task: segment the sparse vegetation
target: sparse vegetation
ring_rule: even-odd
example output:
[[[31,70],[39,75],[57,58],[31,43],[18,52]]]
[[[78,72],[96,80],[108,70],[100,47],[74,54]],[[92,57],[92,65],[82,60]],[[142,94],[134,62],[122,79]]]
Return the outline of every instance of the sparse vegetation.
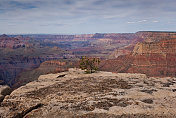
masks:
[[[88,57],[84,56],[86,57],[82,57],[82,59],[80,61],[80,67],[83,71],[84,69],[86,73],[93,73],[97,71],[98,70],[98,66],[100,62],[100,59],[95,57],[94,58]]]

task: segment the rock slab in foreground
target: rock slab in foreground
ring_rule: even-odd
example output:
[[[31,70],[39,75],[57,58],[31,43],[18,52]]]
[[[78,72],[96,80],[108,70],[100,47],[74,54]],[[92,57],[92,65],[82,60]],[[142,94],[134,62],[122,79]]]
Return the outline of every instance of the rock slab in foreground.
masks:
[[[10,94],[12,90],[11,89],[9,86],[5,85],[0,85],[0,102],[2,102],[5,96]]]
[[[113,118],[167,118],[172,118],[176,117],[176,78],[148,78],[143,74],[135,74],[119,73],[119,74],[108,72],[99,72],[91,74],[86,74],[82,71],[77,69],[71,69],[67,72],[64,72],[56,74],[52,74],[44,75],[40,76],[37,81],[32,82],[13,91],[10,95],[5,97],[5,98],[1,104],[0,110],[0,114],[2,118],[66,118],[94,118],[92,117],[100,118],[104,117]]]

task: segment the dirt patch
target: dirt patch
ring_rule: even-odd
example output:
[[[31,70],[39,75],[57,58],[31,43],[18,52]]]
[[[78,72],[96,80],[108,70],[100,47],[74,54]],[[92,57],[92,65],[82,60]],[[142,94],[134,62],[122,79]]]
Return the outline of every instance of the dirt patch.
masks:
[[[126,89],[130,89],[132,86],[128,84],[129,83],[123,80],[120,80],[118,81],[114,79],[106,79],[98,78],[86,77],[84,78],[78,78],[70,80],[68,80],[64,82],[56,84],[55,85],[44,88],[38,89],[40,90],[30,92],[26,94],[28,98],[29,97],[38,97],[43,98],[41,97],[46,97],[46,95],[58,93],[62,92],[67,92],[67,93],[72,95],[73,94],[79,94],[81,92],[90,94],[97,93],[103,93],[112,92],[112,89],[115,88]]]
[[[153,89],[151,90],[141,90],[141,92],[146,92],[144,93],[153,94],[151,93],[156,92],[158,91]]]
[[[163,87],[170,87],[170,85],[174,85],[174,83],[167,82],[169,83],[165,83],[164,82]]]
[[[155,86],[155,83],[150,81],[145,80],[144,83],[145,84],[149,86]]]
[[[61,108],[61,109],[68,110],[70,109],[76,111],[82,110],[85,111],[92,111],[96,108],[107,110],[109,110],[110,107],[115,106],[125,107],[132,104],[131,102],[130,102],[126,99],[113,99],[108,98],[104,99],[98,99],[100,100],[96,99],[99,101],[94,101],[94,103],[90,105],[88,102],[82,102],[76,105],[72,105],[70,106],[66,105],[62,107]]]
[[[142,102],[150,104],[153,104],[153,100],[151,99],[145,99],[143,100],[142,101]]]

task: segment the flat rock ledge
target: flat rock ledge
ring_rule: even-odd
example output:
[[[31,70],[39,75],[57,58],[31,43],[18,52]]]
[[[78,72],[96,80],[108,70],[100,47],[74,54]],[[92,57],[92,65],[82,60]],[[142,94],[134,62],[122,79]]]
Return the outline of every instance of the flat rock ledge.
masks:
[[[148,78],[145,74],[114,73],[108,72],[102,72],[102,71],[91,74],[85,74],[82,70],[71,68],[68,72],[64,72],[55,74],[42,75],[35,81],[29,83],[15,90],[9,95],[7,95],[1,103],[0,108],[0,118],[176,118],[176,78],[169,77],[163,78],[152,77]]]

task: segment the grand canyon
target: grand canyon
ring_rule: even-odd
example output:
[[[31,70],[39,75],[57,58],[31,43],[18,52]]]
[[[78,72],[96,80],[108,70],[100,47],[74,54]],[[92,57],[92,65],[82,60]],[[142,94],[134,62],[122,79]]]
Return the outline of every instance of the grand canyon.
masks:
[[[176,118],[176,19],[176,6],[176,0],[80,0],[0,0],[0,118]]]
[[[176,59],[176,33],[172,32],[144,32],[130,33],[118,33],[94,34],[72,35],[9,35],[11,36],[3,35],[0,36],[0,49],[1,53],[0,60],[0,76],[1,84],[6,84],[12,86],[16,86],[17,81],[26,81],[30,81],[38,78],[40,74],[61,72],[68,69],[70,67],[78,67],[79,60],[82,56],[101,57],[101,62],[99,66],[99,70],[126,73],[124,72],[133,73],[140,73],[148,75],[146,76],[165,77],[169,76],[176,77],[176,67],[175,63]],[[25,77],[29,77],[31,73],[31,79]]]
[[[31,118],[35,117],[39,118],[44,117],[55,117],[60,118],[64,117],[68,118],[73,117],[87,118],[91,117],[95,117],[99,118],[104,117],[117,118],[121,117],[126,118],[172,118],[176,117],[175,108],[176,67],[176,32],[140,31],[135,33],[100,33],[92,34],[70,35],[42,35],[37,34],[29,35],[6,35],[4,34],[0,36],[0,94],[0,116],[3,118]],[[100,62],[98,66],[98,71],[92,74],[87,74],[82,70],[79,69],[80,58],[84,56],[100,58]]]

